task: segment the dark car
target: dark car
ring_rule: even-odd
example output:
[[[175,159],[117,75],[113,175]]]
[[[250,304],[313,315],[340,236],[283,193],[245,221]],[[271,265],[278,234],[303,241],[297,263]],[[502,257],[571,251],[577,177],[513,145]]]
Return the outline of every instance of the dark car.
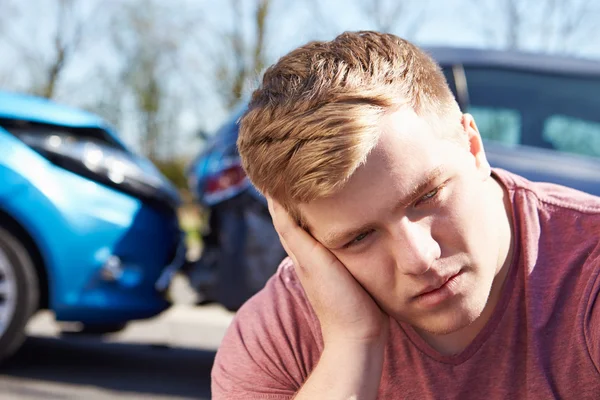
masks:
[[[442,67],[448,82],[462,110],[474,116],[484,140],[487,156],[492,166],[515,172],[531,180],[555,182],[600,196],[600,61],[515,52],[452,48],[425,48]],[[242,110],[236,112],[208,142],[205,151],[190,165],[189,176],[192,189],[201,203],[211,211],[209,229],[205,235],[206,250],[191,271],[192,282],[204,299],[219,302],[234,310],[260,288],[274,272],[284,253],[271,223],[264,198],[250,185],[242,170],[236,147],[237,122]]]
[[[595,61],[536,54],[500,51],[448,48],[429,48],[429,52],[443,68],[447,79],[462,109],[474,116],[485,143],[487,156],[493,166],[499,167],[515,172],[535,181],[547,181],[573,187],[600,196],[600,61]]]

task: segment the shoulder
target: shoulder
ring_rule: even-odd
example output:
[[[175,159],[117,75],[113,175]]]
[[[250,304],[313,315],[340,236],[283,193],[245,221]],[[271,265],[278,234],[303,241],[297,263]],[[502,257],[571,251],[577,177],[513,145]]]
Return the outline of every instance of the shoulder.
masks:
[[[306,296],[303,288],[296,274],[294,265],[290,258],[286,257],[279,266],[276,272],[269,280],[263,289],[244,304],[238,312],[234,321],[249,328],[248,330],[257,324],[265,324],[294,322],[294,326],[282,326],[286,328],[296,328],[295,322],[306,321],[311,325],[304,327],[319,331],[317,318]]]
[[[513,208],[513,215],[520,228],[531,237],[535,236],[541,238],[537,245],[552,244],[547,250],[568,250],[580,249],[588,253],[600,240],[600,197],[579,191],[575,189],[555,184],[542,182],[532,182],[522,177],[503,170],[494,170],[494,174],[508,190]]]
[[[600,374],[600,198],[571,188],[555,184],[529,181],[523,177],[500,170],[497,175],[510,193],[525,247],[528,243],[529,253],[534,254],[528,274],[529,288],[536,287],[549,299],[552,295],[552,288],[556,288],[557,293],[569,287],[568,293],[562,291],[562,296],[576,302],[575,308],[584,319],[575,318],[583,325],[584,340],[591,358]],[[534,268],[548,273],[531,273]],[[564,309],[566,303],[561,302]]]
[[[295,273],[293,264],[290,259],[286,258],[264,288],[241,307],[229,328],[218,350],[212,372],[212,389],[214,398],[240,399],[265,398],[289,398],[299,389],[318,360],[322,346],[318,321],[305,295],[302,287]]]
[[[545,182],[532,182],[523,177],[501,169],[494,169],[494,174],[511,194],[516,195],[521,198],[525,198],[530,201],[536,202],[539,207],[550,210],[588,214],[600,218],[600,197],[589,194],[566,186]]]
[[[495,172],[510,193],[513,210],[513,217],[521,249],[527,253],[531,269],[550,272],[544,276],[536,276],[544,281],[559,281],[576,275],[580,282],[578,286],[581,287],[592,278],[598,267],[598,252],[600,248],[600,198],[565,186],[542,182],[532,182],[520,176],[501,170]]]
[[[591,278],[587,286],[587,298],[584,323],[584,333],[586,342],[590,356],[595,365],[598,372],[600,375],[600,243],[590,255],[589,262],[593,271]]]

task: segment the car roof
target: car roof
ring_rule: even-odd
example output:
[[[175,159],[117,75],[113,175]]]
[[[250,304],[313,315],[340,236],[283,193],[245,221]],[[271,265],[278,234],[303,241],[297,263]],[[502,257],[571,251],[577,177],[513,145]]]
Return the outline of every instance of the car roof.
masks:
[[[475,67],[489,67],[503,69],[515,69],[540,73],[545,73],[563,75],[573,75],[595,77],[600,77],[600,60],[595,60],[569,56],[562,56],[528,52],[454,47],[423,47],[437,62],[443,66],[458,64]]]
[[[0,91],[0,117],[5,118],[23,120],[41,123],[74,127],[84,127],[107,128],[106,124],[100,117],[88,112],[56,103],[56,102],[40,97],[14,92]]]

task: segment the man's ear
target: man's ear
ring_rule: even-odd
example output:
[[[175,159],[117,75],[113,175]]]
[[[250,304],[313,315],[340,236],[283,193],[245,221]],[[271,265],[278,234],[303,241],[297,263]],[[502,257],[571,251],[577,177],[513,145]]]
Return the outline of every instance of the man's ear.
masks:
[[[486,179],[491,175],[491,167],[486,157],[482,139],[474,119],[472,115],[465,113],[462,117],[461,124],[464,132],[467,136],[471,154],[472,154],[475,160],[476,167],[481,173],[483,178]]]

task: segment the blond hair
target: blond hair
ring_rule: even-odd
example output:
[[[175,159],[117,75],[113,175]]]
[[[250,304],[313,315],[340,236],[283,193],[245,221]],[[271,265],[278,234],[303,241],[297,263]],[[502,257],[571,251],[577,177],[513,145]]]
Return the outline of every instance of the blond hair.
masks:
[[[424,52],[409,42],[394,35],[365,31],[343,33],[330,42],[311,42],[293,51],[282,58],[265,72],[261,86],[253,94],[246,113],[241,119],[238,146],[244,169],[257,189],[281,202],[299,220],[294,205],[329,196],[339,190],[366,158],[377,142],[379,134],[378,123],[382,114],[408,104],[419,116],[430,116],[437,121],[450,119],[459,125],[461,113],[438,65]]]

